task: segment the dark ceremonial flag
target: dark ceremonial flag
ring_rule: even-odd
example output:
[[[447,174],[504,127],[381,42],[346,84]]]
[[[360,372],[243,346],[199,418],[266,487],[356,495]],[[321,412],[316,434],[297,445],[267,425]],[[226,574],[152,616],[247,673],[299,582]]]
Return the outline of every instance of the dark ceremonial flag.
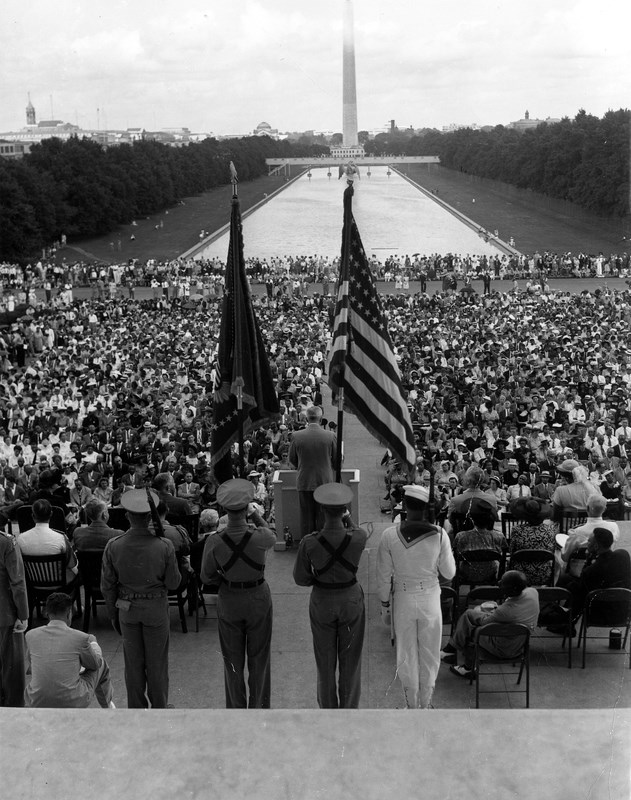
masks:
[[[214,395],[211,452],[211,464],[215,465],[228,454],[233,443],[252,429],[280,418],[279,403],[259,326],[254,313],[250,289],[246,274],[243,247],[242,225],[235,175],[230,228],[230,237],[226,270]]]

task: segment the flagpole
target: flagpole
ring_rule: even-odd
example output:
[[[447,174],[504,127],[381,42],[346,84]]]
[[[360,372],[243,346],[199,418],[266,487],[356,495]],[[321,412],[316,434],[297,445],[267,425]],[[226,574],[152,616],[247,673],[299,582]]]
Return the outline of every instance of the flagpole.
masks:
[[[236,391],[238,430],[237,428],[238,458],[238,473],[241,478],[245,477],[244,441],[243,432],[243,391],[244,381],[242,375],[241,325],[235,319],[234,344],[234,354],[235,370],[237,377],[234,382]],[[241,294],[241,283],[236,274],[235,264],[233,259],[233,285],[235,310],[242,307],[241,297],[237,298],[236,293]],[[232,203],[238,203],[238,182],[237,173],[232,162],[230,162],[232,193]]]
[[[341,477],[343,453],[344,417],[344,386],[346,363],[346,356],[351,344],[349,335],[350,325],[350,305],[347,300],[349,320],[347,326],[346,341],[339,369],[339,382],[337,416],[337,446],[335,476],[336,482],[342,483]],[[342,279],[349,275],[349,268],[351,229],[352,207],[353,187],[350,181],[344,193],[344,212],[342,256],[343,262],[340,271],[340,285],[349,282]]]

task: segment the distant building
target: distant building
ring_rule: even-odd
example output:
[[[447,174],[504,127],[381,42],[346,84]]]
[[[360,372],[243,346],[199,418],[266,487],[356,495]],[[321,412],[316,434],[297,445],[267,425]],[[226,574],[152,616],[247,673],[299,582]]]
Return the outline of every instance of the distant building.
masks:
[[[7,142],[0,139],[0,157],[5,158],[10,158],[12,159],[21,158],[30,151],[30,143],[14,142]]]
[[[32,104],[30,97],[30,93],[28,93],[28,103],[26,109],[26,125],[36,125],[36,114],[34,106]]]
[[[551,118],[549,117],[544,120],[531,118],[528,110],[526,110],[523,119],[516,121],[510,122],[508,127],[521,132],[535,128],[544,123],[551,124],[555,124],[561,121],[559,118]]]

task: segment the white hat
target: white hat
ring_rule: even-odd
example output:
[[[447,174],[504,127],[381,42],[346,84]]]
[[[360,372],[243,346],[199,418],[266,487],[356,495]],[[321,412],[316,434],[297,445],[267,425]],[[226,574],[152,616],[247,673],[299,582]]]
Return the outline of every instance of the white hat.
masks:
[[[414,484],[412,485],[405,485],[403,489],[405,496],[424,503],[429,503],[429,488],[419,485]]]

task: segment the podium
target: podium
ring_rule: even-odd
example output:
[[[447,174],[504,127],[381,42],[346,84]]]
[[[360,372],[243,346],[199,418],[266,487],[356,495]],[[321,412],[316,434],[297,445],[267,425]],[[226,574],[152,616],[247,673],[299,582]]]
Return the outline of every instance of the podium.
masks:
[[[296,487],[297,472],[293,470],[277,470],[273,476],[273,485],[275,509],[275,522],[278,541],[282,541],[285,527],[289,528],[294,541],[300,541],[300,512],[298,494]],[[342,469],[341,474],[341,482],[350,487],[354,495],[350,505],[350,510],[354,520],[359,523],[360,519],[359,496],[360,470],[356,469]]]

